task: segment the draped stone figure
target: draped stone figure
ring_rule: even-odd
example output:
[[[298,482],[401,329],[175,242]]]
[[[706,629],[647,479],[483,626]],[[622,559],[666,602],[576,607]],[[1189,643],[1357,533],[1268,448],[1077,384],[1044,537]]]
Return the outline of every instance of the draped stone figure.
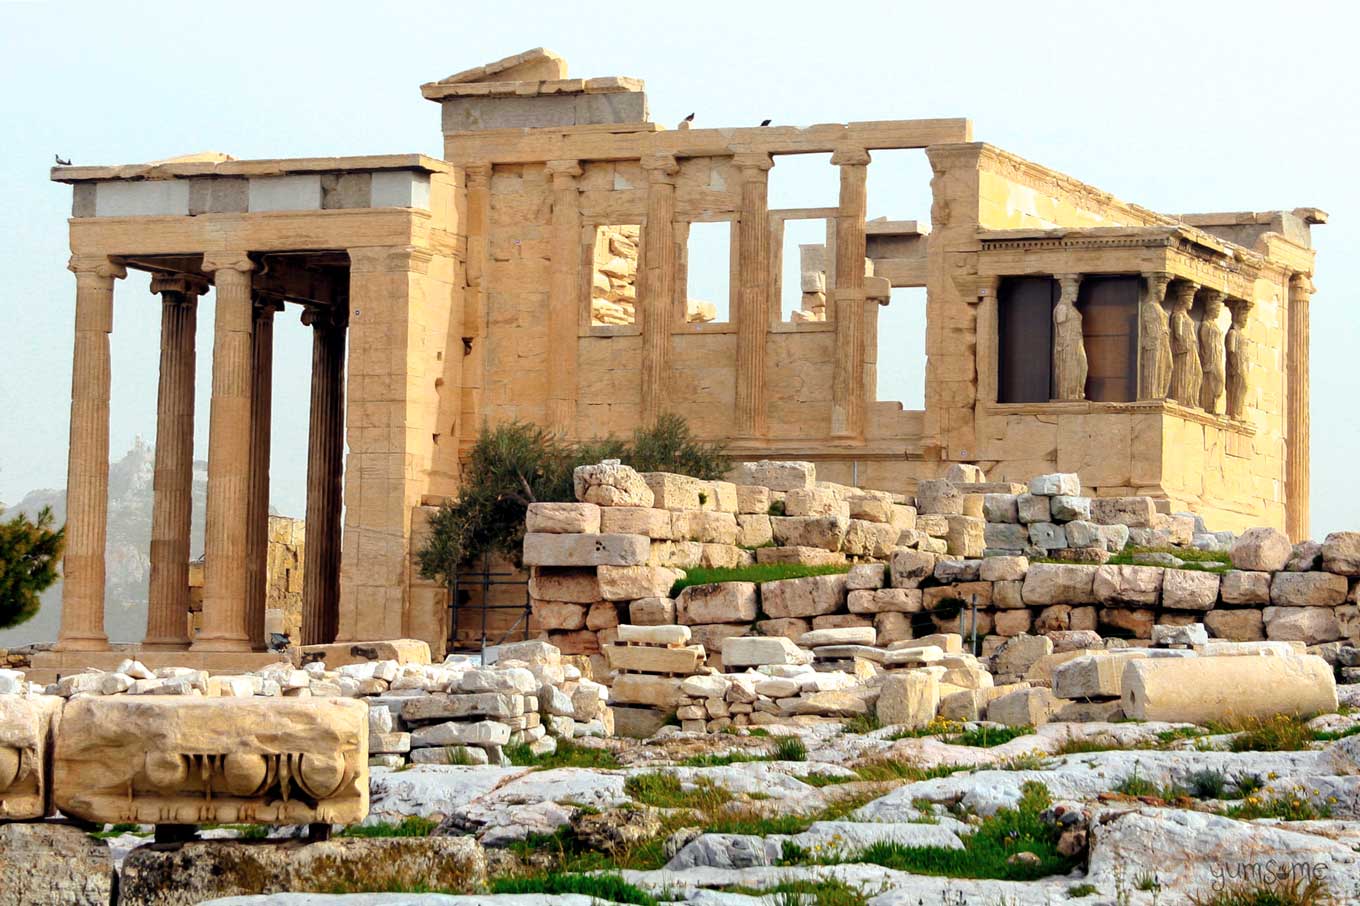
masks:
[[[1183,405],[1194,406],[1199,405],[1199,393],[1203,375],[1199,357],[1199,343],[1194,323],[1190,315],[1190,309],[1199,284],[1177,281],[1173,285],[1170,320],[1170,337],[1173,365],[1168,397]]]
[[[1169,274],[1154,273],[1146,275],[1146,287],[1139,306],[1140,338],[1138,399],[1166,399],[1171,377],[1172,363],[1169,318],[1163,302],[1170,279]]]
[[[1250,304],[1244,300],[1235,300],[1229,303],[1232,320],[1225,339],[1226,414],[1230,417],[1240,419],[1244,417],[1247,391],[1247,343],[1244,333]]]
[[[1084,344],[1081,315],[1076,306],[1081,279],[1080,275],[1061,275],[1059,279],[1060,287],[1060,296],[1053,312],[1054,329],[1053,348],[1054,396],[1055,400],[1081,400],[1085,398],[1084,388],[1087,376],[1088,364]]]
[[[1225,354],[1224,333],[1219,323],[1223,308],[1224,293],[1216,290],[1206,290],[1205,295],[1205,307],[1198,334],[1202,376],[1199,405],[1208,413],[1216,413],[1225,387]]]

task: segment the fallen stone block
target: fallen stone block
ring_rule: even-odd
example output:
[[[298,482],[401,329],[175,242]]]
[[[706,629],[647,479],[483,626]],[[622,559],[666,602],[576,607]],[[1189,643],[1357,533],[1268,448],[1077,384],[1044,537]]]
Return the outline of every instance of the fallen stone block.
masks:
[[[1018,689],[999,696],[986,705],[986,719],[1012,727],[1029,726],[1038,727],[1048,723],[1064,703],[1057,699],[1049,688],[1031,687]]]
[[[1185,625],[1154,625],[1152,633],[1152,645],[1159,647],[1182,646],[1187,647],[1208,644],[1209,638],[1205,625],[1201,623],[1192,623]]]
[[[114,901],[114,891],[118,885],[112,856],[107,841],[94,838],[78,827],[52,822],[37,823],[0,823],[0,904],[7,906],[107,906]]]
[[[754,582],[723,582],[688,586],[682,590],[676,599],[677,620],[682,624],[690,625],[723,622],[754,621],[758,614],[757,588]]]
[[[1360,576],[1360,532],[1335,532],[1327,535],[1322,543],[1321,550],[1322,568],[1331,573],[1349,576]]]
[[[901,725],[911,728],[922,727],[934,720],[939,710],[940,700],[940,682],[932,672],[923,670],[889,675],[884,678],[875,707],[878,720],[885,725]]]
[[[1123,671],[1130,657],[1144,657],[1143,653],[1126,649],[1130,654],[1116,653],[1105,655],[1084,655],[1055,666],[1052,671],[1052,689],[1055,696],[1062,699],[1083,700],[1121,698]]]
[[[1236,569],[1253,571],[1272,572],[1284,569],[1293,552],[1293,546],[1286,535],[1276,529],[1265,527],[1254,527],[1246,530],[1234,542],[1229,551],[1231,562]]]
[[[689,626],[677,625],[641,625],[621,624],[618,628],[618,642],[671,646],[688,644],[693,636]]]
[[[724,640],[721,650],[724,669],[728,670],[769,665],[804,664],[811,662],[811,654],[801,649],[789,639],[784,637],[737,637]]]
[[[803,461],[777,461],[764,460],[756,462],[744,462],[737,465],[730,477],[738,485],[761,485],[772,491],[787,491],[814,486],[816,482],[816,468],[814,463]]]
[[[681,648],[674,648],[643,645],[607,645],[602,647],[610,670],[663,674],[690,674],[699,668],[705,661],[705,652],[702,646],[692,646]]]
[[[605,460],[598,464],[580,466],[575,469],[573,475],[575,495],[579,501],[597,504],[603,506],[632,506],[651,507],[655,504],[652,492],[640,474],[630,467],[622,464],[617,460]]]
[[[1050,473],[1031,478],[1028,484],[1029,493],[1033,495],[1058,496],[1075,496],[1080,495],[1080,477],[1074,473]]]
[[[1342,638],[1342,632],[1335,608],[1306,606],[1300,607],[1271,607],[1264,608],[1261,612],[1267,638],[1271,640],[1290,641],[1300,641],[1310,645],[1334,641]]]
[[[60,697],[43,695],[28,697],[4,694],[0,699],[0,820],[28,820],[39,819],[51,814],[51,789],[50,764],[53,748],[53,734],[59,722],[64,701]]]
[[[355,823],[368,814],[368,705],[359,700],[320,698],[261,698],[123,697],[74,699],[65,706],[57,735],[52,784],[56,805],[64,814],[102,823],[264,823],[268,824]]]
[[[1122,678],[1122,710],[1133,720],[1154,720],[1202,724],[1230,719],[1265,719],[1279,714],[1306,715],[1336,711],[1337,691],[1331,667],[1320,657],[1307,655],[1292,657],[1208,657],[1131,659]]]
[[[1091,499],[1091,520],[1099,524],[1108,525],[1118,524],[1133,528],[1151,528],[1157,514],[1154,501],[1148,496],[1129,496],[1127,497],[1100,497]]]
[[[1053,642],[1045,636],[1027,635],[1018,635],[1008,639],[997,651],[993,658],[993,673],[1002,676],[1022,676],[1041,658],[1053,654]]]
[[[806,633],[797,640],[800,646],[806,648],[815,648],[822,646],[855,645],[874,646],[877,640],[875,631],[872,626],[862,627],[854,627],[816,629]]]

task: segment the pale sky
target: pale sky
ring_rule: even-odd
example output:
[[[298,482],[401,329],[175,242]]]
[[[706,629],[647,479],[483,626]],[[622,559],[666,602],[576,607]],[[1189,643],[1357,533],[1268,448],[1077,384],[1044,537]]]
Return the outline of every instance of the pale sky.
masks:
[[[1333,221],[1313,231],[1319,258],[1312,315],[1313,535],[1360,526],[1354,472],[1360,452],[1360,371],[1355,364],[1360,334],[1350,289],[1360,281],[1360,126],[1355,41],[1359,17],[1344,3],[1061,2],[885,3],[427,3],[267,3],[0,2],[0,236],[0,501],[12,503],[30,489],[65,485],[74,279],[65,269],[70,189],[47,180],[54,153],[84,165],[143,162],[206,149],[252,158],[441,151],[438,106],[419,97],[419,84],[538,45],[565,55],[575,77],[627,75],[646,79],[653,120],[669,127],[694,110],[696,127],[964,116],[974,122],[974,137],[1062,171],[1133,202],[1167,213],[1321,207]],[[120,456],[138,435],[153,439],[160,315],[143,276],[133,274],[115,290],[111,452]],[[286,514],[302,516],[310,338],[291,313],[277,328],[272,500]],[[880,396],[921,406],[924,340],[919,295],[898,292],[882,323]],[[929,169],[918,152],[871,171],[870,216],[927,220]],[[807,183],[790,189],[795,167],[781,162],[771,176],[772,206],[835,204],[835,177],[813,160],[797,172]],[[211,302],[200,309],[198,457],[206,456]]]

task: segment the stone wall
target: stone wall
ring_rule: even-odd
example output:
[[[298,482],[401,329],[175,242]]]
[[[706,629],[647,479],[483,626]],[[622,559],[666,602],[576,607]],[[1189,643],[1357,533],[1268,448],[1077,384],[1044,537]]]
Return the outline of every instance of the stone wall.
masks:
[[[270,647],[281,648],[301,644],[303,573],[305,541],[305,520],[271,515],[268,520],[268,537],[265,612],[265,638],[268,645],[271,635],[287,636],[287,641]],[[205,561],[200,559],[190,564],[189,581],[190,639],[196,638],[202,624],[203,592]]]

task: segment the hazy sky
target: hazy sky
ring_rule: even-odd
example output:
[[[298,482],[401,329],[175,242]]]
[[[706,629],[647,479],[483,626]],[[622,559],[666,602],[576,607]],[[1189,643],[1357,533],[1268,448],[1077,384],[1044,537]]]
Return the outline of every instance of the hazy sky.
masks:
[[[29,489],[65,485],[74,279],[65,269],[70,188],[47,181],[54,152],[79,164],[133,163],[213,148],[243,158],[441,151],[438,106],[420,98],[418,84],[540,44],[567,56],[573,76],[627,75],[646,78],[653,120],[670,126],[694,110],[696,127],[952,116],[971,117],[975,136],[1154,209],[1167,212],[1323,208],[1333,222],[1314,231],[1319,261],[1312,317],[1313,533],[1360,527],[1354,472],[1360,451],[1359,372],[1360,330],[1350,291],[1360,278],[1360,136],[1355,51],[1356,16],[1344,3],[1020,3],[566,3],[262,3],[0,2],[0,237],[0,501],[13,502]],[[153,438],[160,314],[142,276],[134,274],[116,286],[111,451],[119,456],[138,435]],[[302,515],[310,338],[291,311],[276,330],[273,500],[284,513]],[[880,396],[920,406],[924,340],[919,295],[903,291],[883,315]],[[870,216],[927,220],[929,168],[915,151],[871,167]],[[810,159],[797,172],[809,182],[790,189],[795,167],[781,162],[772,173],[772,206],[835,204],[835,172]],[[198,452],[206,456],[211,300],[200,310]]]

